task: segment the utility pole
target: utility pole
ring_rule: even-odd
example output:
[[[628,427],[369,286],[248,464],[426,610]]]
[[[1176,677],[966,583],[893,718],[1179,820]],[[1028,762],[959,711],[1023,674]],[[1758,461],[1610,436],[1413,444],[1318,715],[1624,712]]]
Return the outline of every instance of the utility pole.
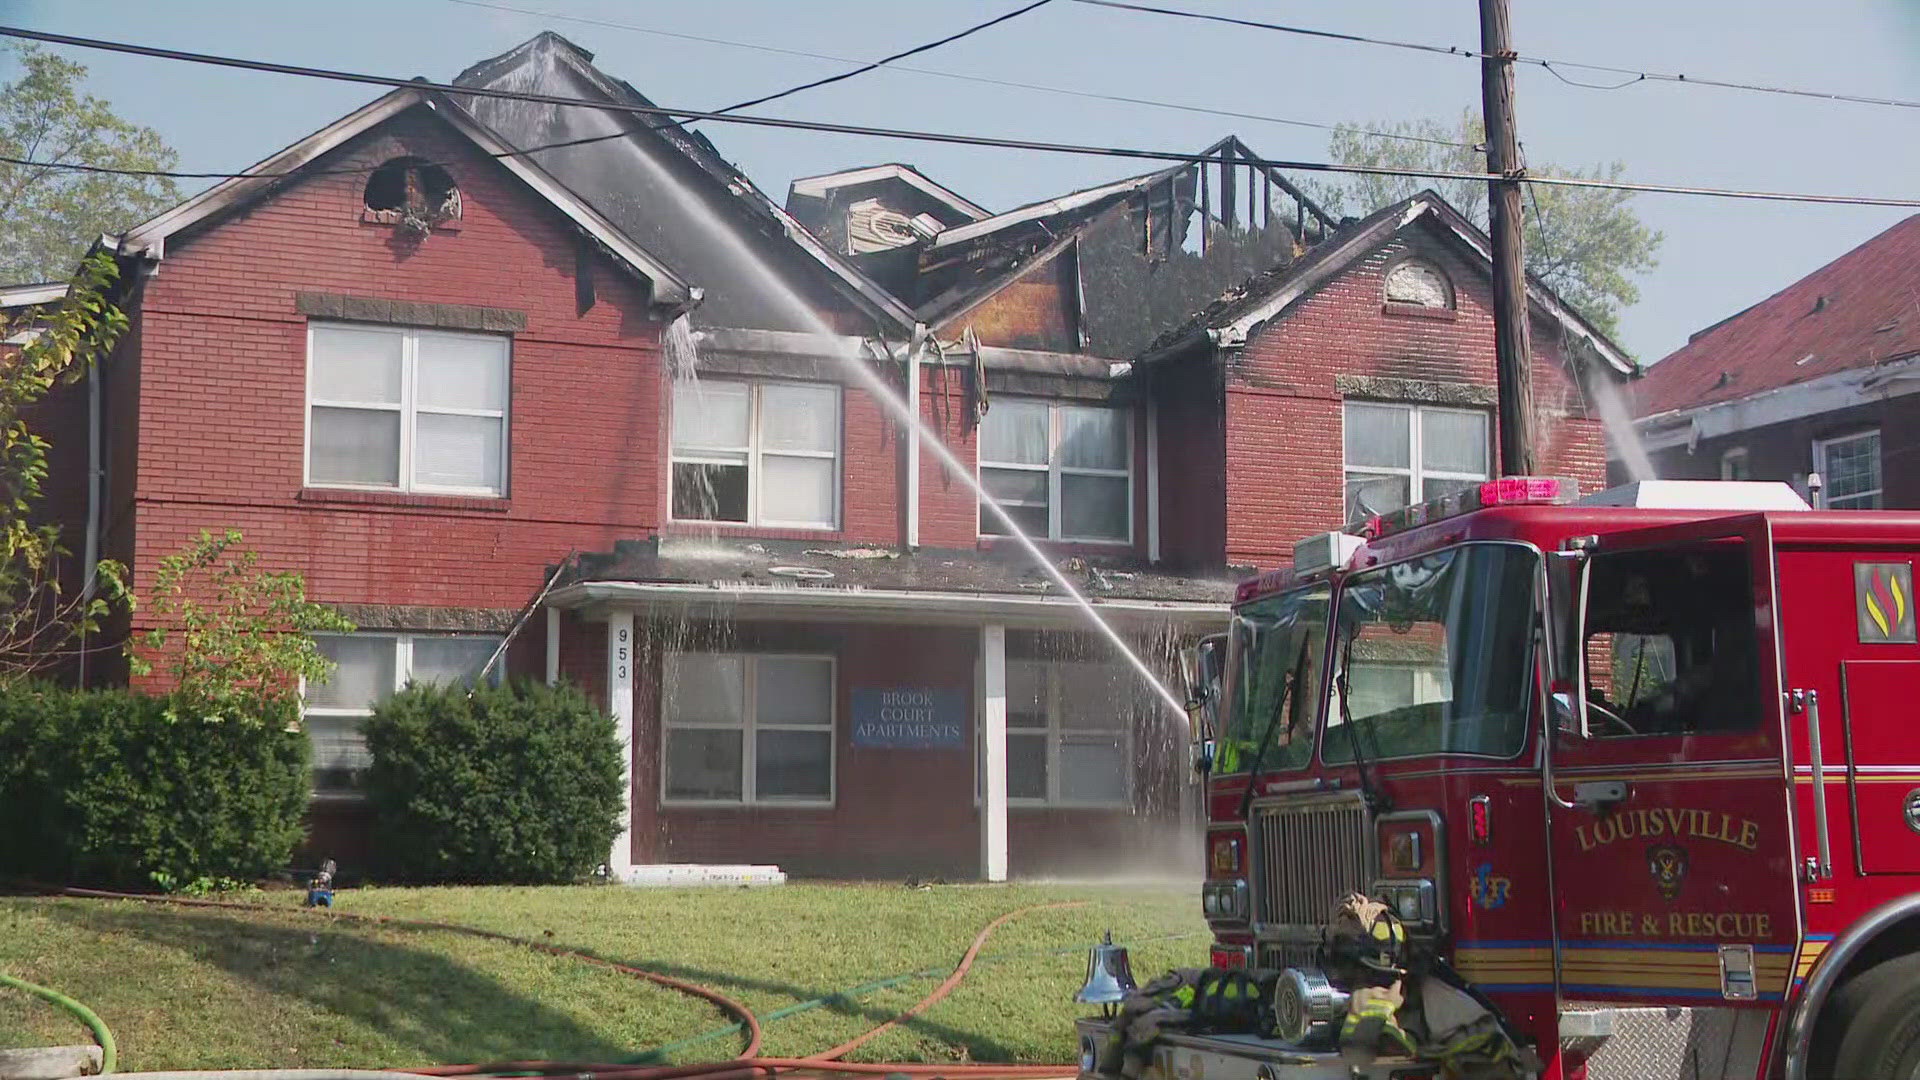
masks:
[[[1488,182],[1496,345],[1500,466],[1501,475],[1531,475],[1534,471],[1533,404],[1528,304],[1522,245],[1522,184],[1513,105],[1514,89],[1513,61],[1507,0],[1480,0],[1483,104],[1488,170],[1501,178]]]

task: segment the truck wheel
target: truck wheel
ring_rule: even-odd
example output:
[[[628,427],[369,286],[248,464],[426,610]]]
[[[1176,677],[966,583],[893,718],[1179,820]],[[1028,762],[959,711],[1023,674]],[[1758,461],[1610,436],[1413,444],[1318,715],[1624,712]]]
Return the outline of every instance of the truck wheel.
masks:
[[[1920,955],[1906,955],[1883,962],[1849,981],[1835,994],[1832,1017],[1839,1031],[1831,1076],[1836,1077],[1879,1077],[1920,1080]]]

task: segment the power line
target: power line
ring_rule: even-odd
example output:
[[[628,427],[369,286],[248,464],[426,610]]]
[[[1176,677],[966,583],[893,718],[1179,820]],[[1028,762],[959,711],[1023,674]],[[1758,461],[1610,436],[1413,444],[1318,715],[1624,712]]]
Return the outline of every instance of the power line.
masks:
[[[1541,67],[1570,85],[1599,90],[1618,90],[1647,80],[1843,102],[1913,109],[1920,109],[1920,101],[1752,83],[1675,73],[1655,72],[1589,62],[1547,58],[1515,54],[1513,62]],[[1345,42],[1382,46],[1469,59],[1485,59],[1484,54],[1476,49],[1394,40],[1324,30],[1115,0],[1075,0],[1088,5],[1199,20]],[[1576,68],[1629,77],[1617,84],[1584,83],[1564,77],[1555,67]]]
[[[715,111],[723,113],[731,113],[793,95],[811,89],[849,79],[884,66],[894,61],[927,52],[1023,15],[1051,2],[1051,0],[1033,0],[1024,6],[931,42],[904,50],[854,69],[731,105]]]
[[[1243,111],[1134,97],[880,61],[888,70],[974,83],[1085,99],[1334,132],[1346,130],[1365,137],[1467,149],[1473,149],[1469,143],[1417,135],[1364,129],[1326,122],[1318,122]],[[686,33],[556,12],[551,12],[480,0],[445,0],[455,4],[688,41],[794,57],[845,63],[861,62],[850,57]]]
[[[652,117],[710,120],[743,125],[967,146],[1191,164],[1211,163],[1217,159],[1200,153],[1029,140],[680,109],[449,84],[205,54],[0,26],[0,36],[185,62],[370,85],[427,90],[449,95],[509,100]],[[1920,199],[1714,188],[1547,175],[1525,175],[1528,183],[1658,194],[1670,194],[1799,203],[1920,208]],[[1290,171],[1486,182],[1502,178],[1491,173],[1401,168],[1266,158],[1238,158],[1236,164]],[[597,137],[507,152],[498,156],[518,156],[564,146],[599,141],[612,136]],[[228,177],[259,176],[264,174],[232,173]]]

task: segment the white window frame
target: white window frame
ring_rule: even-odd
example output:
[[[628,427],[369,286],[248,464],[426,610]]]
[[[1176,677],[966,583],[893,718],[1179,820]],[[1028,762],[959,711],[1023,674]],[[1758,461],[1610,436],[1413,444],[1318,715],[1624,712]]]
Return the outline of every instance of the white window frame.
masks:
[[[742,659],[743,663],[743,715],[741,725],[671,721],[666,697],[667,681],[662,670],[660,702],[659,790],[661,807],[708,807],[731,808],[772,807],[799,808],[831,808],[837,805],[838,758],[840,724],[838,663],[836,655],[788,652],[733,652],[714,650],[688,650],[678,655],[702,655]],[[741,796],[739,800],[674,798],[669,795],[667,733],[673,729],[739,731],[742,737]],[[806,797],[760,797],[757,792],[757,731],[827,732],[829,747],[828,795],[823,799]],[[763,659],[789,659],[826,662],[829,667],[828,725],[760,724],[757,717],[758,689],[758,662]]]
[[[676,448],[677,438],[670,427],[667,482],[669,518],[676,523],[741,527],[758,527],[833,532],[842,528],[845,431],[844,387],[834,383],[776,380],[702,379],[701,387],[743,387],[748,393],[748,446],[723,448],[711,447],[747,455],[747,520],[740,521],[721,519],[681,518],[674,515],[674,466],[678,464],[710,464],[733,465],[737,463],[702,457],[696,452],[683,457]],[[769,450],[761,448],[761,418],[765,387],[782,386],[814,390],[825,388],[833,390],[834,413],[831,425],[835,438],[833,451]],[[779,457],[833,460],[831,521],[826,523],[785,521],[766,518],[760,510],[762,458]]]
[[[1047,720],[1044,727],[1014,726],[1012,710],[1008,709],[1007,728],[1008,736],[1043,734],[1047,758],[1047,793],[1041,798],[1007,796],[1009,807],[1067,809],[1122,809],[1132,807],[1135,794],[1134,725],[1130,716],[1123,714],[1117,718],[1117,727],[1100,729],[1065,726],[1061,703],[1067,692],[1065,681],[1059,677],[1063,668],[1077,664],[1110,667],[1117,673],[1123,670],[1116,665],[1101,665],[1096,662],[1009,657],[1006,664],[1035,664],[1045,671]],[[1061,795],[1061,748],[1080,735],[1103,737],[1117,734],[1123,771],[1122,781],[1123,795],[1115,800],[1070,800]],[[984,753],[984,725],[979,722],[976,707],[975,738],[975,806],[984,799],[984,774],[981,767]]]
[[[513,340],[510,335],[462,332],[332,320],[309,320],[306,332],[306,403],[303,412],[303,486],[308,488],[447,495],[507,499],[510,488],[511,435],[510,418],[513,389]],[[397,485],[363,484],[335,481],[316,481],[312,475],[313,409],[334,408],[400,413],[401,422]],[[331,327],[393,334],[402,337],[401,399],[398,404],[315,399],[314,392],[314,331]],[[504,345],[505,407],[497,411],[438,407],[429,408],[416,406],[417,361],[419,340],[431,336],[486,340]],[[413,463],[417,417],[422,414],[498,418],[501,423],[499,470],[501,480],[499,488],[418,484],[413,481]]]
[[[1828,465],[1828,455],[1832,448],[1845,444],[1873,439],[1876,449],[1874,469],[1880,485],[1866,491],[1852,493],[1844,497],[1849,504],[1865,499],[1877,499],[1884,504],[1884,455],[1879,451],[1881,431],[1879,426],[1841,436],[1813,440],[1812,455],[1815,471],[1821,476],[1822,484],[1819,500],[1821,509],[1850,509],[1854,506],[1835,507],[1832,502],[1831,487],[1832,478]]]
[[[1048,473],[1048,535],[1034,539],[1096,545],[1129,546],[1135,544],[1136,532],[1135,422],[1132,407],[1030,398],[1002,398],[1006,400],[1043,404],[1049,408],[1047,464],[1001,463],[981,457],[981,439],[975,438],[976,477],[984,485],[983,469]],[[1111,478],[1124,477],[1127,481],[1126,508],[1127,535],[1124,539],[1062,535],[1062,475],[1090,476]],[[1126,437],[1125,470],[1065,466],[1060,463],[1059,446],[1062,430],[1061,411],[1068,408],[1101,409],[1119,414]],[[980,539],[994,540],[1011,539],[1010,535],[980,530],[980,520],[986,512],[982,506],[976,508],[976,528]]]
[[[361,640],[390,639],[395,647],[394,684],[391,690],[396,693],[406,688],[412,678],[413,647],[416,640],[483,640],[492,643],[497,649],[504,636],[496,634],[478,634],[373,630],[348,633],[319,633],[311,636],[317,641],[334,638],[348,638]],[[303,717],[367,718],[373,714],[374,708],[349,708],[310,706],[305,704],[307,685],[304,676],[300,681]],[[317,788],[314,793],[323,797],[360,797],[358,790],[335,788]],[[495,664],[487,681],[497,687],[504,681],[504,662]]]
[[[1736,464],[1747,472],[1747,479],[1751,478],[1750,454],[1747,447],[1737,447],[1726,450],[1721,456],[1720,467],[1720,480],[1731,481],[1741,478],[1735,477]]]
[[[1492,478],[1494,420],[1489,410],[1358,398],[1342,399],[1342,469],[1341,488],[1342,516],[1346,513],[1347,481],[1350,475],[1407,477],[1409,481],[1409,506],[1417,506],[1426,501],[1425,488],[1427,479],[1486,482]],[[1421,464],[1424,458],[1423,436],[1424,426],[1417,418],[1430,413],[1447,413],[1480,417],[1486,421],[1488,471],[1480,474],[1443,470],[1427,470]],[[1409,466],[1405,468],[1350,464],[1345,459],[1345,433],[1348,407],[1353,405],[1400,410],[1406,417],[1408,428]]]

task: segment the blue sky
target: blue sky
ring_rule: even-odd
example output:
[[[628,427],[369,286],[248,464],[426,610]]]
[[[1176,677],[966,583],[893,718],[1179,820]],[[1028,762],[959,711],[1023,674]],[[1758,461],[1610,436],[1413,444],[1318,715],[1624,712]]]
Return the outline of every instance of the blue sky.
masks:
[[[550,27],[596,53],[596,62],[663,104],[708,109],[841,70],[845,64],[662,36],[669,32],[865,60],[932,39],[1019,5],[1017,0],[709,0],[675,3],[604,0],[497,0],[552,17],[492,10],[450,0],[337,0],[303,4],[231,0],[0,0],[0,23],[314,66],[441,79]],[[1453,117],[1478,101],[1478,65],[1466,60],[1178,20],[1060,1],[910,62],[911,66],[1326,123]],[[1516,90],[1522,138],[1534,163],[1624,161],[1633,179],[1703,185],[1920,196],[1920,110],[1833,103],[1652,82],[1609,91],[1568,87],[1543,70],[1522,68]],[[1893,97],[1920,98],[1920,14],[1909,0],[1620,0],[1594,5],[1515,0],[1515,46],[1525,54]],[[1667,236],[1659,269],[1641,281],[1643,299],[1623,318],[1623,344],[1647,361],[1684,344],[1687,334],[1765,297],[1905,216],[1903,210],[1754,204],[1642,195],[1636,209]],[[764,107],[768,115],[1051,140],[1194,150],[1231,131],[1270,157],[1324,158],[1324,131],[1054,95],[901,71],[880,71]],[[71,50],[93,69],[88,88],[177,147],[185,170],[243,168],[375,95],[374,89]],[[994,210],[1143,170],[1120,161],[709,125],[708,136],[777,200],[791,178],[877,161],[904,160]],[[1479,38],[1474,0],[1372,0],[1366,4],[1165,0],[1162,4],[1403,40],[1473,46]]]

